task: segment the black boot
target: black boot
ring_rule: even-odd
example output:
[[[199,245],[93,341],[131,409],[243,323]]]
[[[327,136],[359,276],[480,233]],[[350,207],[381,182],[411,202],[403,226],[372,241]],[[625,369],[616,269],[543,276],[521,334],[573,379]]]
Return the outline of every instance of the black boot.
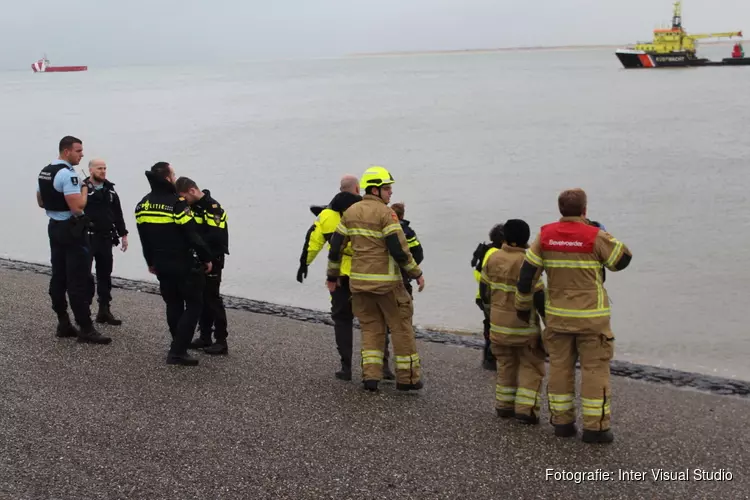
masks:
[[[193,358],[186,353],[180,355],[174,354],[170,352],[166,359],[166,364],[169,365],[194,366],[197,366],[199,363],[198,359]]]
[[[421,390],[424,386],[424,385],[422,381],[420,381],[415,384],[405,384],[397,383],[396,385],[396,389],[400,391]]]
[[[364,380],[363,383],[364,389],[370,392],[377,392],[378,390],[378,385],[379,381],[377,380]]]
[[[560,437],[566,438],[568,437],[572,437],[576,435],[577,431],[576,427],[574,423],[568,424],[558,424],[554,425],[555,429],[555,436]]]
[[[347,363],[346,361],[341,361],[341,369],[335,373],[335,378],[346,381],[351,381],[352,379],[351,362]]]
[[[73,326],[66,311],[65,313],[58,315],[58,323],[56,333],[56,337],[61,338],[70,338],[79,336],[79,331]]]
[[[611,430],[598,431],[588,430],[584,429],[582,436],[582,441],[586,443],[609,443],[613,442],[614,438],[613,434]]]
[[[95,320],[98,323],[104,323],[115,326],[118,326],[122,324],[122,321],[114,317],[111,312],[108,304],[100,303],[98,313]]]
[[[218,341],[210,346],[204,349],[204,353],[212,355],[228,355],[228,347],[226,341]]]
[[[515,416],[515,412],[513,408],[496,408],[496,413],[498,417],[503,418],[512,418]]]
[[[197,339],[193,341],[189,344],[189,349],[204,349],[210,347],[212,344],[210,337],[207,339],[202,336]]]
[[[535,425],[539,424],[539,420],[538,416],[521,414],[516,414],[515,417],[518,422],[527,425]]]
[[[93,325],[85,327],[81,327],[80,332],[78,336],[78,342],[83,343],[104,344],[102,345],[111,343],[111,338],[104,336],[99,332],[95,329]]]

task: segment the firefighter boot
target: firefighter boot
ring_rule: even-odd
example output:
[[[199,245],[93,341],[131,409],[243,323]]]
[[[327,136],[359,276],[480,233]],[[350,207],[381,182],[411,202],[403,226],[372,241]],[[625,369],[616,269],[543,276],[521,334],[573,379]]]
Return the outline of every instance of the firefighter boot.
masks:
[[[573,422],[569,424],[558,424],[554,425],[555,431],[555,436],[558,437],[566,438],[575,436],[577,432],[576,426]]]
[[[121,320],[115,318],[112,314],[110,310],[109,304],[100,303],[98,313],[95,320],[98,323],[104,323],[115,326],[118,326],[122,324]]]
[[[377,380],[365,380],[364,379],[363,384],[364,389],[370,392],[377,392],[378,390],[378,385],[379,381]]]
[[[609,443],[613,442],[614,438],[613,434],[611,430],[599,431],[588,430],[584,429],[582,436],[582,441],[586,443]]]
[[[77,337],[79,334],[78,330],[73,326],[68,315],[67,310],[65,312],[58,314],[58,323],[56,333],[57,338],[66,338]]]

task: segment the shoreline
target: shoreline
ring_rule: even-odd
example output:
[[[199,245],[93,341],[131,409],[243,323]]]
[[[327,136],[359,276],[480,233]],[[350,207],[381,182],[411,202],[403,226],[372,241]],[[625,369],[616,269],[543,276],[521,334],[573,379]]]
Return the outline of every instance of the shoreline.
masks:
[[[738,380],[715,376],[618,360],[611,361],[611,375],[642,381],[692,389],[720,395],[750,398],[750,381]],[[241,310],[253,313],[281,317],[299,321],[334,326],[328,312],[292,306],[281,305],[237,296],[222,295],[227,309]],[[426,342],[454,345],[479,350],[483,349],[484,341],[477,335],[458,334],[415,326],[416,337]],[[112,275],[112,287],[160,296],[158,284],[150,282],[117,277]],[[0,258],[0,269],[4,269],[50,275],[50,266],[16,259]],[[354,323],[356,329],[360,328],[356,317]]]

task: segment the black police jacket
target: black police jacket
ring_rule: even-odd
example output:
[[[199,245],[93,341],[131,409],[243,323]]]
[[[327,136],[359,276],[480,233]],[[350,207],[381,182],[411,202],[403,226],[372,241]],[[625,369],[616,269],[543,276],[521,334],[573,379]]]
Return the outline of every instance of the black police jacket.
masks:
[[[119,196],[114,189],[114,183],[105,180],[101,189],[97,189],[88,176],[83,182],[88,188],[88,197],[85,212],[90,218],[92,225],[92,232],[97,235],[108,236],[119,238],[128,234],[125,224]]]
[[[227,215],[220,203],[212,197],[209,190],[204,189],[202,198],[191,205],[193,216],[198,226],[199,233],[208,246],[212,253],[214,264],[223,267],[224,255],[229,255],[229,243]]]
[[[149,171],[145,171],[152,190],[136,205],[135,212],[136,222],[145,260],[148,266],[153,266],[158,274],[176,273],[180,274],[198,266],[200,262],[208,262],[212,260],[211,251],[199,234],[197,225],[187,202],[177,194],[173,184],[166,179],[155,176]]]

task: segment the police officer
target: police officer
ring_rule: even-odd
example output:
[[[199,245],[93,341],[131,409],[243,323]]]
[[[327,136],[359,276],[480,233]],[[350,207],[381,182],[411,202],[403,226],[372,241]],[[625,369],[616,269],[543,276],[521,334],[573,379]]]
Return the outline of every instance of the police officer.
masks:
[[[212,197],[209,190],[200,190],[197,185],[191,178],[181,177],[176,180],[175,186],[178,194],[190,204],[194,219],[198,226],[200,234],[212,252],[212,271],[207,274],[204,290],[202,314],[199,321],[200,335],[198,339],[190,344],[190,348],[199,349],[204,348],[205,354],[224,355],[228,354],[227,338],[228,334],[226,312],[220,292],[220,287],[225,260],[224,256],[229,254],[229,242],[227,220],[227,215],[221,204]],[[216,341],[212,344],[212,327]]]
[[[317,216],[314,222],[307,231],[300,259],[300,263],[297,273],[297,281],[301,283],[307,276],[308,268],[334,233],[344,212],[351,206],[361,200],[359,181],[356,176],[347,174],[341,178],[339,191],[326,206],[310,206],[311,211]],[[341,370],[335,372],[335,377],[341,380],[350,381],[352,377],[353,322],[354,316],[352,311],[351,294],[349,286],[349,276],[351,265],[351,248],[346,248],[343,252],[340,270],[339,285],[330,295],[331,301],[331,317],[334,323],[335,340],[340,359]],[[396,378],[391,373],[390,378]]]
[[[74,168],[83,157],[82,140],[71,136],[65,136],[59,141],[59,157],[42,169],[38,177],[37,200],[39,207],[44,208],[49,219],[48,228],[52,270],[49,289],[53,309],[58,316],[57,337],[78,337],[78,341],[99,344],[109,344],[111,339],[100,334],[94,327],[91,319],[90,304],[93,291],[90,273],[91,261],[87,226],[88,220],[84,213],[87,200],[87,188],[82,186]],[[67,310],[66,291],[68,295],[75,320],[81,330],[72,326]]]
[[[135,211],[136,222],[145,260],[149,270],[159,280],[161,295],[166,305],[167,321],[172,338],[171,346],[166,360],[167,364],[193,366],[198,364],[198,360],[189,356],[187,351],[200,316],[203,303],[203,288],[205,284],[205,274],[212,271],[212,254],[201,237],[187,201],[178,195],[174,186],[175,172],[168,162],[157,162],[145,174],[151,186],[151,191],[137,205]]]
[[[397,383],[396,388],[403,391],[418,390],[423,387],[420,358],[416,349],[416,341],[412,325],[413,303],[403,283],[400,271],[395,266],[402,268],[417,281],[420,292],[424,287],[424,279],[420,268],[413,259],[397,216],[388,206],[392,192],[393,177],[384,167],[372,166],[363,175],[359,186],[366,192],[362,201],[351,206],[341,217],[341,221],[331,239],[328,260],[327,285],[331,294],[337,289],[340,272],[342,252],[350,241],[353,253],[351,265],[350,284],[353,312],[359,319],[362,335],[362,351],[363,383],[366,390],[376,392],[382,375],[386,326],[391,328],[394,347]]]
[[[128,247],[128,232],[125,225],[120,200],[114,188],[114,184],[106,178],[107,168],[106,162],[101,159],[92,159],[88,164],[89,176],[82,181],[88,192],[88,201],[86,207],[86,213],[91,220],[91,225],[89,230],[93,260],[95,260],[96,284],[99,306],[96,322],[114,325],[121,325],[122,321],[114,317],[110,310],[112,282],[111,275],[113,268],[113,247],[118,245],[122,241],[122,252],[126,251]]]

